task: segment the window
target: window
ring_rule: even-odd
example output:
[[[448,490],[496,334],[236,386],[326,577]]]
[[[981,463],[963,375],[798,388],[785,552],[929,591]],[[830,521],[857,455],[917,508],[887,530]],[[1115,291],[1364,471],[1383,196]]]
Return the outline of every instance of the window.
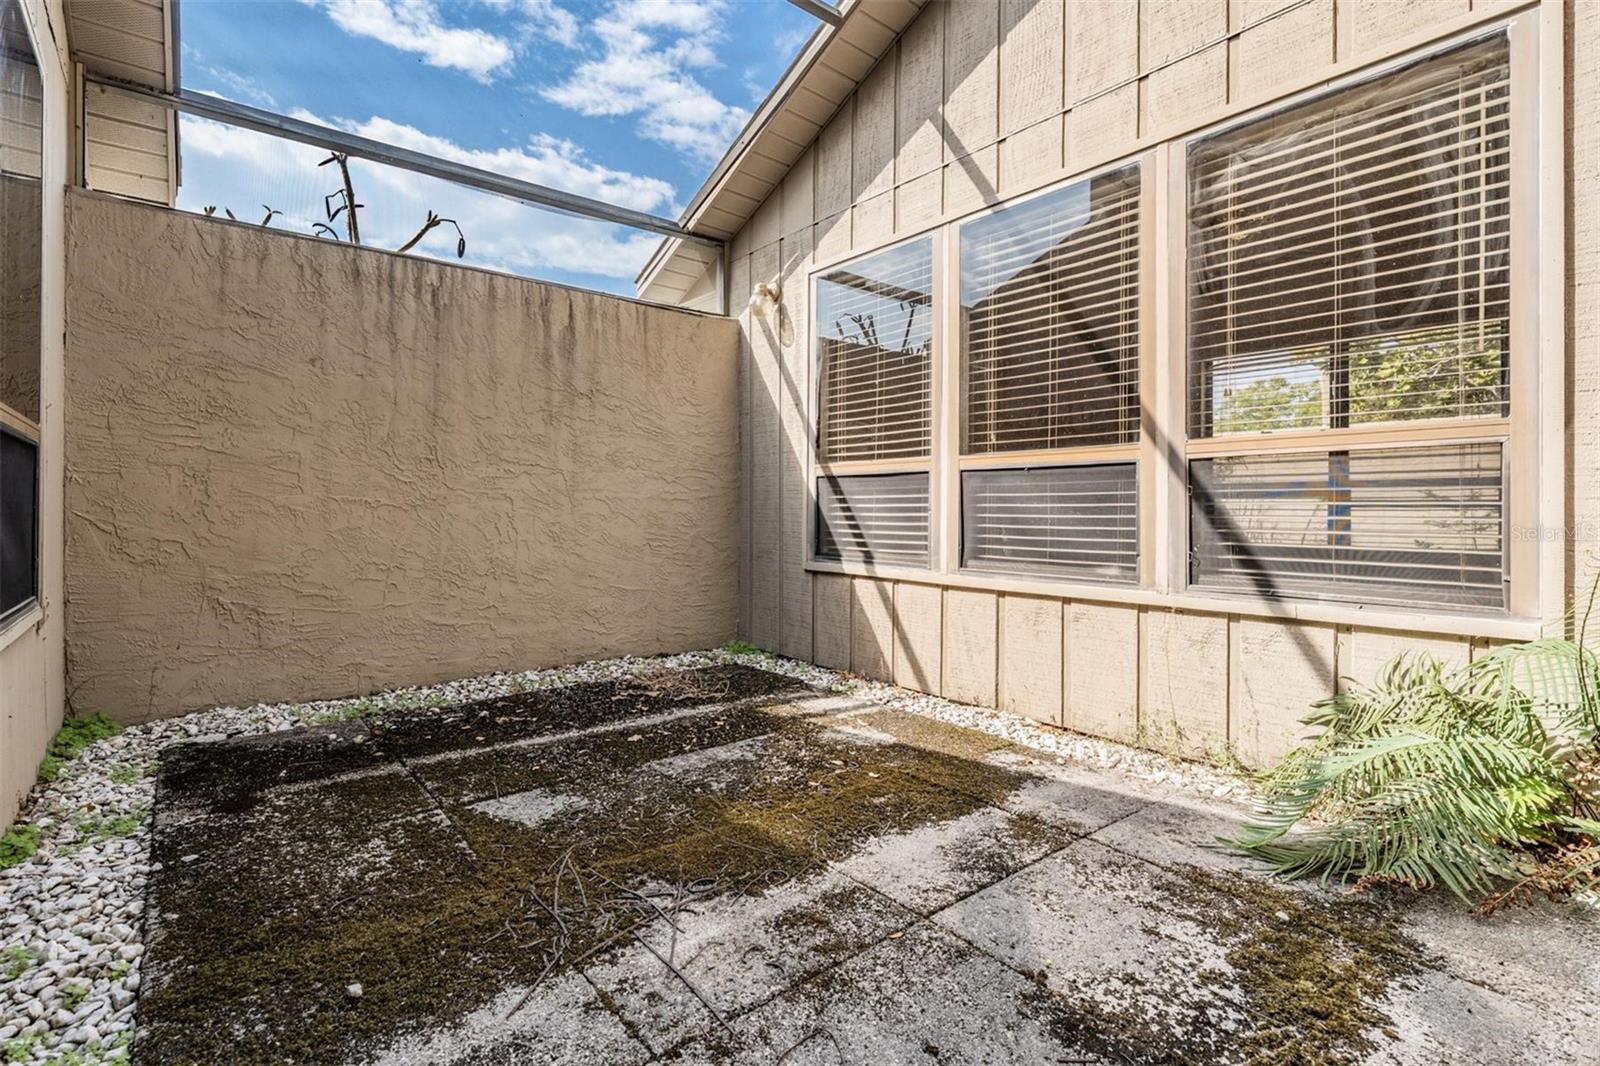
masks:
[[[1510,82],[1508,40],[1503,34],[1427,59],[1356,89],[1307,103],[1197,142],[1188,153],[1188,404],[1193,586],[1270,595],[1471,608],[1504,608],[1504,448],[1510,432]]]
[[[0,625],[21,613],[36,600],[38,588],[37,532],[40,395],[40,299],[42,224],[41,171],[42,145],[42,85],[28,29],[18,0],[0,2]]]
[[[818,277],[815,298],[820,387],[817,418],[816,557],[826,559],[929,565],[929,477],[932,431],[933,243],[926,237],[849,263]]]
[[[996,211],[960,226],[963,387],[962,454],[962,566],[968,569],[1047,573],[1087,580],[1132,582],[1137,579],[1137,453],[1140,436],[1139,292],[1140,172],[1131,165]]]
[[[1330,586],[1363,603],[1399,605],[1426,603],[1468,608],[1501,607],[1504,500],[1501,451],[1495,444],[1431,448],[1378,449],[1329,453],[1285,453],[1198,460],[1191,467],[1193,557],[1197,584],[1276,596],[1315,596]]]

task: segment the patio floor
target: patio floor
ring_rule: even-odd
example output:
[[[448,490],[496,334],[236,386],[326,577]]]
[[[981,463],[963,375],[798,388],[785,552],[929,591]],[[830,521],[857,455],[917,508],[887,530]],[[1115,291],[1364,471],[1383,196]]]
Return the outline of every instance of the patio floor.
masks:
[[[1521,908],[1477,920],[1448,898],[1334,893],[1276,883],[1208,844],[1241,813],[1045,757],[999,739],[737,665],[565,688],[169,749],[160,772],[137,1060],[153,1063],[247,1061],[430,1063],[863,1062],[1486,1063],[1583,1061],[1600,1039],[1600,927],[1564,907]]]

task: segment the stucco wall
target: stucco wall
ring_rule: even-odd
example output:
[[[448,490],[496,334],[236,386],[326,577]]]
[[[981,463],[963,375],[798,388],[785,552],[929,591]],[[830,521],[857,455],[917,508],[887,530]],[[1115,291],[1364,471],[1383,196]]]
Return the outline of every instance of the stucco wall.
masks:
[[[731,321],[595,294],[74,193],[69,198],[68,426],[68,666],[72,708],[134,721],[221,703],[320,697],[623,653],[655,653],[721,644],[736,630],[737,328]]]
[[[1312,87],[1320,77],[1415,46],[1441,30],[1529,5],[1481,0],[934,0],[904,32],[734,240],[729,267],[730,307],[743,308],[754,283],[781,278],[785,328],[742,314],[746,547],[741,556],[741,633],[760,646],[963,700],[1001,707],[1089,732],[1191,754],[1232,752],[1250,764],[1270,763],[1294,741],[1305,706],[1349,677],[1367,680],[1394,654],[1419,649],[1461,663],[1492,643],[1488,636],[1302,621],[1096,600],[1092,589],[1045,597],[951,586],[936,575],[913,581],[811,573],[806,569],[806,401],[812,391],[807,282],[813,264],[866,252],[989,204],[1060,180],[1279,95]],[[1564,571],[1583,581],[1600,527],[1600,420],[1600,172],[1596,96],[1600,89],[1600,2],[1568,3],[1569,180],[1576,226],[1569,413],[1578,416],[1568,487],[1573,523],[1589,537],[1569,543]]]
[[[9,824],[23,796],[35,782],[37,767],[64,714],[62,555],[63,503],[63,420],[62,416],[64,249],[63,189],[67,181],[69,117],[64,22],[61,0],[24,0],[23,4],[38,51],[44,106],[41,266],[39,305],[41,353],[39,383],[40,433],[39,480],[40,608],[0,635],[0,829]]]

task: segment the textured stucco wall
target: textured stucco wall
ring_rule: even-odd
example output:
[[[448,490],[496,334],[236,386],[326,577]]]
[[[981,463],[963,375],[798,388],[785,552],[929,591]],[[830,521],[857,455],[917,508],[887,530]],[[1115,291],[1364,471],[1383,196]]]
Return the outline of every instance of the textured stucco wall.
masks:
[[[36,778],[37,767],[49,741],[61,724],[64,711],[63,623],[62,599],[63,459],[62,380],[63,371],[64,227],[63,190],[68,178],[68,72],[62,0],[22,0],[37,48],[43,97],[42,208],[43,216],[40,251],[38,401],[41,438],[39,465],[40,491],[39,521],[40,611],[0,635],[0,830],[7,826]]]
[[[1308,704],[1350,676],[1366,682],[1394,655],[1413,650],[1464,663],[1494,642],[1471,634],[1404,632],[1096,600],[1084,587],[1058,597],[957,588],[930,573],[925,580],[884,580],[811,573],[806,568],[807,397],[812,396],[807,279],[815,265],[870,251],[991,204],[1056,182],[1275,95],[1303,89],[1343,64],[1372,62],[1477,15],[1489,19],[1520,5],[1495,0],[935,0],[912,22],[733,239],[728,270],[730,307],[744,308],[753,283],[780,278],[786,330],[741,311],[744,421],[745,548],[741,555],[741,634],[763,647],[962,700],[992,705],[1087,732],[1196,756],[1232,754],[1252,765],[1272,763],[1293,743]],[[1570,498],[1580,539],[1567,560],[1584,582],[1600,561],[1600,183],[1600,0],[1566,3],[1572,266],[1569,273],[1572,442]]]
[[[737,327],[733,322],[510,277],[284,235],[76,192],[69,199],[68,426],[68,669],[72,708],[135,721],[221,703],[330,696],[603,655],[662,652],[718,644],[735,633],[738,474]]]

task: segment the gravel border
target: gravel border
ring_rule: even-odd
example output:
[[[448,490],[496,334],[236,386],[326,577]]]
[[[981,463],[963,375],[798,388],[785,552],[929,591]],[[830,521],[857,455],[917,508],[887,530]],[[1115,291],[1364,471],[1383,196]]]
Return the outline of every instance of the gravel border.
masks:
[[[512,674],[496,674],[350,699],[220,708],[140,725],[94,743],[65,765],[56,780],[35,786],[16,822],[38,827],[39,848],[31,858],[0,873],[0,1062],[90,1064],[126,1062],[133,1035],[140,978],[145,887],[150,871],[150,818],[155,758],[173,742],[261,734],[390,710],[446,705],[587,681],[608,680],[656,670],[738,662],[920,715],[988,733],[1069,761],[1206,797],[1242,801],[1252,794],[1247,780],[1237,773],[1050,727],[1005,713],[961,704],[764,653],[715,650],[651,658],[626,657]]]

